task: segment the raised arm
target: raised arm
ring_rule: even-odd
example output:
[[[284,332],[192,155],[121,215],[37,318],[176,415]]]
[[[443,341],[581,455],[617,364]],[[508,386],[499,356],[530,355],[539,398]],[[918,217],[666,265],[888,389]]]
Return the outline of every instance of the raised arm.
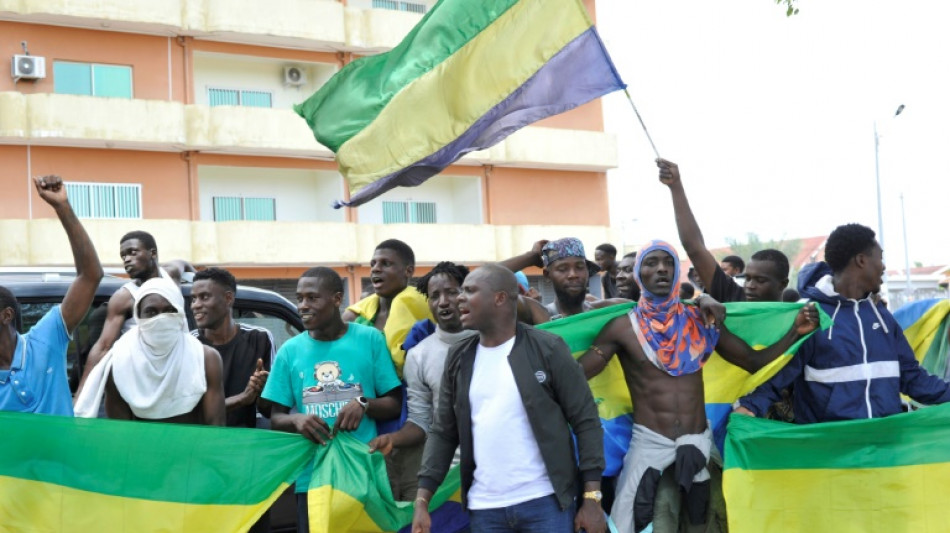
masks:
[[[744,369],[751,374],[756,372],[787,351],[797,341],[815,330],[819,324],[819,316],[814,304],[810,303],[802,307],[796,317],[792,326],[780,340],[761,350],[756,350],[750,346],[746,342],[729,331],[725,325],[720,331],[721,335],[716,347],[717,352],[727,361]]]
[[[550,241],[547,240],[539,240],[533,244],[532,248],[527,252],[499,262],[499,264],[507,268],[513,272],[517,272],[526,268],[533,266],[539,267],[543,266],[541,255],[542,248]]]
[[[678,165],[661,158],[656,161],[659,171],[659,178],[662,183],[669,187],[672,198],[676,224],[681,243],[704,285],[708,288],[712,285],[714,274],[718,264],[715,258],[705,245],[703,236],[689,204],[680,176]]]
[[[133,303],[132,295],[126,290],[120,289],[110,297],[107,309],[107,316],[101,333],[95,344],[91,348],[83,369],[83,373],[78,386],[76,397],[78,398],[91,371],[102,359],[111,348],[120,335],[122,326],[126,319],[126,314],[131,310]]]
[[[88,311],[103,275],[103,271],[93,244],[87,233],[69,204],[65,185],[59,176],[49,175],[33,179],[39,196],[54,209],[67,234],[71,249],[77,274],[76,278],[70,286],[63,300],[61,307],[62,317],[68,331],[72,332]]]
[[[619,350],[621,345],[620,341],[625,325],[623,321],[628,321],[627,315],[614,318],[606,324],[598,334],[590,348],[577,360],[584,372],[586,378],[590,379],[604,370],[608,364],[610,359]]]

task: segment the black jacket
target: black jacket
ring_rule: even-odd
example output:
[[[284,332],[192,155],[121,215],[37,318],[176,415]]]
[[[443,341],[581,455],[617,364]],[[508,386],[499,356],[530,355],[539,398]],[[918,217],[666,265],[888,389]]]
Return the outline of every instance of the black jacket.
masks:
[[[508,359],[535,438],[561,508],[566,509],[577,495],[578,469],[582,482],[599,481],[605,465],[602,427],[589,385],[580,366],[574,359],[566,343],[556,335],[535,329],[518,322],[515,343]],[[467,505],[467,493],[471,486],[476,465],[474,461],[469,393],[479,335],[455,344],[447,355],[438,409],[428,436],[419,477],[419,486],[434,492],[445,478],[457,447],[461,446],[461,482],[463,505]],[[572,430],[577,438],[579,453],[579,466],[576,460]]]

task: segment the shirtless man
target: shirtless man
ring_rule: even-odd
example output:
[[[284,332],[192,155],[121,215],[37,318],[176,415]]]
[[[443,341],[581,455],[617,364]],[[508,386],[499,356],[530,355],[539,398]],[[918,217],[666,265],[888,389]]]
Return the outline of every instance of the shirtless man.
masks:
[[[706,469],[712,444],[712,434],[706,420],[702,366],[715,348],[727,361],[753,373],[783,353],[799,338],[814,330],[818,323],[817,313],[812,306],[803,307],[790,330],[780,341],[758,352],[731,333],[723,323],[723,307],[708,296],[699,297],[699,309],[683,305],[678,298],[679,260],[674,249],[668,243],[653,241],[640,251],[634,271],[642,292],[638,305],[628,315],[613,319],[601,330],[590,350],[581,357],[580,362],[589,378],[601,372],[614,354],[618,354],[635,409],[633,437],[618,484],[618,492],[610,515],[622,533],[639,532],[652,521],[656,488],[663,471],[676,462],[676,481],[685,493],[685,505],[691,526],[701,527],[705,519],[709,493],[709,475]]]
[[[152,278],[165,277],[158,263],[157,245],[153,236],[145,231],[132,231],[120,238],[120,255],[125,270],[131,280],[114,293],[108,302],[107,315],[99,338],[90,350],[77,391],[77,399],[91,371],[112,347],[120,335],[132,327],[132,312],[135,295],[144,282]]]

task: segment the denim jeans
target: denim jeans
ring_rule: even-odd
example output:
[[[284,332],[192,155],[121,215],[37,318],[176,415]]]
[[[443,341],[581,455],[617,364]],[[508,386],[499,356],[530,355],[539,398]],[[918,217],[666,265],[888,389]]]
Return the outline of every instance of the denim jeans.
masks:
[[[569,506],[565,511],[560,509],[556,498],[554,494],[503,508],[479,510],[470,510],[471,533],[570,533],[574,531],[574,505]]]

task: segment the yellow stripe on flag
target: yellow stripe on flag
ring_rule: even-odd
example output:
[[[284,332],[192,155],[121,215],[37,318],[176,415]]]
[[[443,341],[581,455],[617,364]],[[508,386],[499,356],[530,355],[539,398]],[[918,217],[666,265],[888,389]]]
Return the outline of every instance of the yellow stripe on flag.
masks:
[[[581,4],[575,0],[521,0],[455,53],[430,71],[416,79],[394,96],[374,121],[340,146],[336,156],[342,171],[355,191],[378,179],[395,172],[430,155],[457,138],[492,108],[507,98],[571,41],[592,26],[589,17]],[[468,72],[484,72],[480,78],[472,79]]]
[[[0,476],[0,530],[24,532],[91,533],[140,533],[150,531],[167,531],[179,533],[195,533],[244,531],[259,518],[288,486],[285,482],[263,503],[250,505],[192,504],[147,500],[109,495],[75,489],[51,483]]]
[[[822,533],[892,533],[896,532],[945,533],[950,529],[950,511],[945,488],[950,486],[950,463],[882,468],[850,469],[747,470],[736,468],[725,470],[723,487],[728,509],[729,532],[734,533],[791,532]]]

